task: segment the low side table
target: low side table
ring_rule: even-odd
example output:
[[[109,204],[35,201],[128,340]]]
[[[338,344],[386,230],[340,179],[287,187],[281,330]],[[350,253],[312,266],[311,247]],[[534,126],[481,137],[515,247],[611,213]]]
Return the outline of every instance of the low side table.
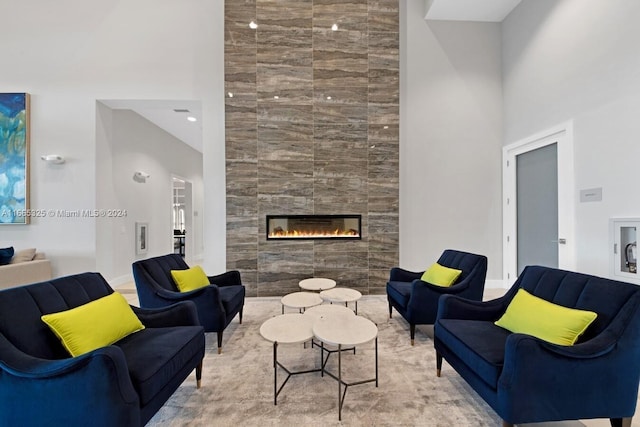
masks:
[[[353,310],[341,305],[323,304],[317,306],[311,307],[304,312],[304,315],[311,316],[314,318],[314,322],[327,317],[340,318],[351,318],[356,316]],[[317,346],[321,347],[322,356],[321,360],[323,369],[326,364],[331,354],[337,352],[337,349],[331,349],[325,346],[325,343],[321,341],[319,346],[313,339],[312,342],[312,347]],[[354,346],[353,348],[342,348],[341,351],[350,351],[352,350],[355,355],[356,350]],[[325,351],[327,355],[325,359],[324,355]],[[322,371],[322,376],[324,376],[324,371]]]
[[[274,405],[277,405],[277,398],[284,386],[292,375],[296,375],[315,372],[320,372],[322,368],[311,369],[300,371],[291,371],[279,362],[277,358],[277,350],[279,344],[303,343],[313,338],[313,324],[315,320],[314,316],[310,316],[299,314],[285,314],[270,318],[261,325],[260,329],[260,333],[263,338],[273,343],[274,390]],[[287,373],[287,377],[278,389],[277,376],[278,366]]]
[[[284,314],[284,307],[294,308],[299,310],[299,313],[302,313],[307,308],[322,304],[323,300],[319,294],[311,292],[295,292],[286,295],[281,298],[282,310],[282,314]]]
[[[349,302],[355,302],[355,313],[357,316],[357,301],[363,296],[360,292],[354,289],[338,287],[332,289],[321,291],[319,295],[323,300],[328,301],[332,303],[344,303],[346,307]]]
[[[375,382],[375,386],[378,387],[378,328],[373,322],[361,316],[345,317],[340,316],[338,317],[328,316],[319,319],[313,323],[313,332],[316,338],[324,343],[338,345],[338,372],[337,376],[322,367],[322,374],[326,374],[337,380],[338,384],[338,397],[339,419],[341,422],[341,413],[346,392],[349,386],[357,385],[371,382]],[[342,362],[341,358],[343,346],[354,347],[371,341],[375,339],[375,378],[348,383],[343,380],[341,372]],[[342,386],[344,386],[344,394],[342,391]]]
[[[304,279],[299,282],[299,287],[304,290],[311,291],[320,291],[330,289],[336,287],[336,281],[332,279],[324,278],[307,278],[309,279]]]

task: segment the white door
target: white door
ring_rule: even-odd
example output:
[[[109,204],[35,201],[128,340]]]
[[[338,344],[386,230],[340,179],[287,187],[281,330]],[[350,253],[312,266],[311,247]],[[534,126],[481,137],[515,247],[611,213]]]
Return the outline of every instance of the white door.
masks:
[[[572,123],[570,122],[524,139],[503,148],[503,276],[507,286],[511,285],[526,265],[535,264],[571,270],[575,267],[573,158]]]

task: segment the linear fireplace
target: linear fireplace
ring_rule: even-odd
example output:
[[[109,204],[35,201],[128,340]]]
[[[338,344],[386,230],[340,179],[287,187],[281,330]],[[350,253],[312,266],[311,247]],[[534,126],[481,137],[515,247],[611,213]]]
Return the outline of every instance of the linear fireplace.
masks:
[[[319,239],[361,240],[361,215],[267,215],[266,220],[267,240],[296,240]]]

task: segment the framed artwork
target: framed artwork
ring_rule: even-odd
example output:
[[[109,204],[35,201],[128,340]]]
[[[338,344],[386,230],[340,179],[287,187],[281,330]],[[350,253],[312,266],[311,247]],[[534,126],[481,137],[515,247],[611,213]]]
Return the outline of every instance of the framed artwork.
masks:
[[[0,224],[26,224],[30,223],[29,197],[29,93],[0,93]]]
[[[136,239],[135,237],[136,245],[136,254],[138,255],[142,254],[146,254],[148,250],[148,223],[142,222],[136,222]]]

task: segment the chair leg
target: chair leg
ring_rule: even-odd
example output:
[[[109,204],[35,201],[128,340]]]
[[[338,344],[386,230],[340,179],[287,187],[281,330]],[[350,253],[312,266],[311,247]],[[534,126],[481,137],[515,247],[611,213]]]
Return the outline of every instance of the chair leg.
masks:
[[[443,358],[440,353],[436,353],[436,373],[437,377],[440,377],[441,375],[441,371]]]
[[[410,329],[411,343],[412,347],[414,345],[415,335],[415,329],[416,325],[414,324],[410,324]]]
[[[392,316],[392,305],[389,301],[388,305],[389,307],[389,317],[391,320]]]
[[[243,314],[243,309],[240,309],[239,314],[239,323],[242,324]]]
[[[504,420],[502,422],[502,426],[505,427],[514,427],[514,424],[508,422]]]
[[[217,332],[218,351],[218,354],[221,354],[222,345],[223,331],[219,331],[221,332]]]
[[[201,380],[202,374],[203,362],[202,359],[198,365],[197,365],[196,369],[196,373],[197,389],[200,389],[201,387]]]
[[[610,421],[612,427],[631,427],[632,423],[632,417],[628,417],[626,418],[611,418]]]

